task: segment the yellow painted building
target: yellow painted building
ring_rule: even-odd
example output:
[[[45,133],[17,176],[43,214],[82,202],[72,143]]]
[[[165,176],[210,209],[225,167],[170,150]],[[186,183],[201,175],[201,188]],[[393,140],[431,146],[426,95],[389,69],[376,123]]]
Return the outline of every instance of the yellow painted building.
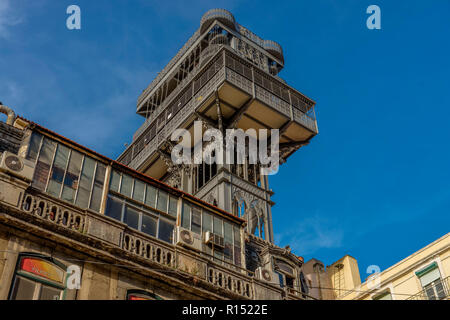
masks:
[[[350,256],[345,256],[328,267],[326,271],[329,277],[331,286],[337,300],[450,300],[450,232],[443,236],[430,244],[383,271],[375,273],[368,277],[364,283],[360,283],[360,275],[356,259]]]

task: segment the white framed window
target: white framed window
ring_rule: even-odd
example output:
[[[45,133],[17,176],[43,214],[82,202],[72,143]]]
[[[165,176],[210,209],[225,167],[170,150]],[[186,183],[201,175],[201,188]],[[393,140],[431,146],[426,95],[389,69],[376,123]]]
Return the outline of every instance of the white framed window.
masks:
[[[419,279],[421,285],[424,291],[425,295],[428,300],[440,300],[445,298],[446,294],[444,285],[438,265],[436,261],[435,261],[420,270],[415,272],[416,275]]]

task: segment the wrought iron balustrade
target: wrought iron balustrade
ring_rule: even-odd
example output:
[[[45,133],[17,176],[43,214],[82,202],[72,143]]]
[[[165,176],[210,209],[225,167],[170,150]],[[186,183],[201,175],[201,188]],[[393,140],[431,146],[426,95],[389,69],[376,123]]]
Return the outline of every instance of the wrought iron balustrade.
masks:
[[[450,277],[442,279],[438,279],[432,282],[423,288],[423,290],[412,296],[406,300],[448,300],[450,297]]]
[[[195,110],[214,89],[225,79],[249,94],[253,94],[253,85],[255,89],[255,97],[284,115],[290,117],[290,110],[292,106],[293,120],[301,124],[312,131],[317,133],[317,125],[315,117],[314,102],[299,92],[273,77],[265,74],[252,66],[247,62],[239,61],[237,53],[230,53],[232,49],[225,45],[214,46],[213,54],[208,56],[208,67],[202,67],[192,72],[178,86],[143,124],[134,135],[133,145],[126,150],[119,158],[120,161],[134,168],[138,167],[171,132],[167,127],[176,128],[173,124],[181,124],[178,114],[183,113],[187,117],[185,110],[187,105]],[[157,126],[155,134],[148,137],[148,132],[153,126]],[[190,93],[188,99],[183,98],[187,89]],[[222,62],[222,54],[225,54],[225,67]],[[155,146],[149,147],[150,141]],[[255,74],[253,78],[252,74],[252,68]]]

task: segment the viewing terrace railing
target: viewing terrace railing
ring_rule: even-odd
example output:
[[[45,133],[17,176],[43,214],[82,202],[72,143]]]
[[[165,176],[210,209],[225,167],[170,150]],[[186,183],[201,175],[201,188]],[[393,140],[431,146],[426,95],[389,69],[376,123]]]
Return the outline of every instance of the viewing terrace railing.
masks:
[[[199,65],[194,68],[184,79],[179,82],[177,86],[166,98],[163,102],[145,121],[138,129],[133,136],[133,142],[147,128],[163,111],[165,111],[167,106],[172,102],[174,98],[178,96],[180,92],[185,91],[187,85],[201,70],[203,65],[214,55],[221,49],[221,45],[212,45],[204,50],[200,56],[200,61]]]
[[[288,86],[274,77],[254,67],[248,62],[228,50],[228,46],[217,46],[217,51],[222,53],[212,55],[208,62],[183,81],[185,84],[179,85],[159,107],[144,123],[135,134],[133,144],[128,147],[119,158],[121,162],[133,168],[138,168],[149,155],[159,148],[160,144],[164,143],[171,133],[192,115],[202,102],[218,88],[223,81],[228,81],[262,102],[307,128],[313,132],[317,132],[317,125],[314,110],[314,102],[297,91]]]
[[[161,80],[171,69],[180,59],[187,51],[195,41],[199,38],[200,34],[200,30],[198,29],[176,54],[163,69],[155,78],[150,84],[141,94],[138,99],[137,103],[138,105],[145,99]]]

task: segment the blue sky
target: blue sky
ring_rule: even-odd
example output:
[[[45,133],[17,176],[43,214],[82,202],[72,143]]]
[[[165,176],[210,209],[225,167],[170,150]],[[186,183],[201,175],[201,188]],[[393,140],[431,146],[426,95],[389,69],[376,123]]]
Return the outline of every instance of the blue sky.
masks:
[[[210,8],[221,7],[232,11],[237,21],[263,38],[277,41],[283,46],[286,67],[280,74],[288,83],[316,101],[319,135],[289,159],[271,179],[271,188],[275,191],[273,217],[277,245],[290,244],[294,252],[307,258],[315,257],[329,264],[346,254],[356,257],[360,264],[361,278],[366,279],[366,266],[374,264],[385,269],[448,232],[450,224],[450,153],[449,149],[450,85],[450,2],[446,0],[427,1],[366,1],[362,0],[270,1],[189,1],[122,1],[95,0],[44,1],[0,0],[0,100],[21,115],[113,158],[117,157],[143,120],[135,114],[136,98],[197,28],[202,14]],[[82,30],[70,31],[65,27],[66,9],[72,3],[81,7]],[[381,7],[381,30],[368,30],[366,9],[371,3]]]

